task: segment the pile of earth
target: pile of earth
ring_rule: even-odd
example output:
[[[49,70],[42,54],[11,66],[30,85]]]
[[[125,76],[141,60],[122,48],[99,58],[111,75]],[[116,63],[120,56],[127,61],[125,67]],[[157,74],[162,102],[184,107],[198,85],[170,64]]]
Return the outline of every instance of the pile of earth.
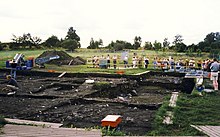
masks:
[[[40,56],[36,57],[38,58],[53,57],[58,55],[60,57],[57,59],[52,60],[46,63],[50,64],[63,65],[84,65],[86,64],[86,60],[85,60],[78,56],[77,57],[73,57],[68,54],[67,53],[63,51],[58,51],[55,50],[51,51],[47,51],[43,52]]]

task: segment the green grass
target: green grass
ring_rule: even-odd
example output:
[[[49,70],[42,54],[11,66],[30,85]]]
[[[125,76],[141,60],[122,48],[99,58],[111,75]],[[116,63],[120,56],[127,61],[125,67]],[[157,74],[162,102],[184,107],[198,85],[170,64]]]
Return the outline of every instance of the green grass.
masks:
[[[172,109],[168,107],[168,103],[164,103],[157,113],[155,120],[154,129],[148,134],[151,135],[158,135],[179,136],[197,136],[202,135],[204,134],[200,132],[191,127],[190,125],[216,125],[220,126],[220,99],[220,95],[219,91],[214,93],[205,93],[201,96],[195,94],[191,95],[182,93],[178,98],[177,105],[178,106]],[[174,113],[174,124],[172,125],[168,125],[162,124],[163,117],[165,116],[166,111],[171,109]]]
[[[5,67],[5,62],[8,60],[12,60],[14,56],[18,53],[20,53],[24,54],[26,59],[30,58],[28,57],[33,57],[35,58],[39,56],[39,55],[45,51],[46,50],[17,50],[15,51],[0,51],[0,68],[3,67]]]
[[[91,65],[77,65],[73,66],[63,65],[64,66],[50,65],[46,64],[46,68],[40,69],[37,67],[36,67],[32,70],[43,71],[54,70],[56,72],[63,72],[65,71],[71,73],[97,73],[112,74],[116,74],[119,69],[106,69],[94,68],[88,67]],[[124,74],[129,75],[140,73],[148,70],[144,69],[144,68],[139,69],[137,68],[135,69],[126,69],[124,70],[123,68]]]

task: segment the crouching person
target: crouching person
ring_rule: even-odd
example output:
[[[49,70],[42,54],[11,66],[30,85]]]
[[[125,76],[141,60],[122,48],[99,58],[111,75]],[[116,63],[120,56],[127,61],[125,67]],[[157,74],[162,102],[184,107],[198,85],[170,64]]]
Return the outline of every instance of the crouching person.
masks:
[[[14,78],[13,79],[11,75],[7,75],[6,77],[7,81],[7,84],[5,88],[3,88],[3,91],[8,91],[8,95],[15,94],[17,90],[18,91],[20,88],[20,87],[15,79]]]

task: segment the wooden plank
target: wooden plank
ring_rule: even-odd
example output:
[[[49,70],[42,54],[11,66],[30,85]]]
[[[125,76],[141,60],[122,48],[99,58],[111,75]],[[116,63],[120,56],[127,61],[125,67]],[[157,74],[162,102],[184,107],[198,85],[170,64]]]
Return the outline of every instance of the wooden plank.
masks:
[[[71,65],[72,61],[73,63],[73,58],[69,63],[68,65]]]
[[[191,126],[204,133],[211,137],[220,137],[220,126],[199,126],[191,125]]]
[[[58,76],[60,78],[67,73],[65,72],[64,72]]]
[[[172,92],[172,97],[171,95],[169,106],[172,107],[176,107],[176,103],[178,98],[178,92]]]
[[[203,131],[205,133],[212,137],[220,137],[220,134],[217,133],[217,130],[213,129],[213,126],[199,126],[199,129],[200,127]]]

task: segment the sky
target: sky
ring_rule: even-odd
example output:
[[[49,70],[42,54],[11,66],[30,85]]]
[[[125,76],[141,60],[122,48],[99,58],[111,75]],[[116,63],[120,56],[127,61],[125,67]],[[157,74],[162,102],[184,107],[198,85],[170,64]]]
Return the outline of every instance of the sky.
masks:
[[[148,41],[153,42],[156,40],[162,43],[165,37],[171,42],[173,41],[175,35],[179,34],[182,35],[185,44],[189,45],[193,43],[196,44],[201,41],[203,41],[206,35],[212,32],[220,32],[220,13],[219,15],[220,0],[0,0],[0,42],[10,42],[14,35],[21,36],[25,33],[29,33],[33,36],[40,37],[44,41],[51,36],[54,35],[60,39],[65,37],[69,28],[73,27],[81,39],[81,47],[88,47],[91,39],[97,40],[102,39],[105,47],[112,41],[121,40],[133,43],[135,36],[140,36],[142,39],[142,44]]]

